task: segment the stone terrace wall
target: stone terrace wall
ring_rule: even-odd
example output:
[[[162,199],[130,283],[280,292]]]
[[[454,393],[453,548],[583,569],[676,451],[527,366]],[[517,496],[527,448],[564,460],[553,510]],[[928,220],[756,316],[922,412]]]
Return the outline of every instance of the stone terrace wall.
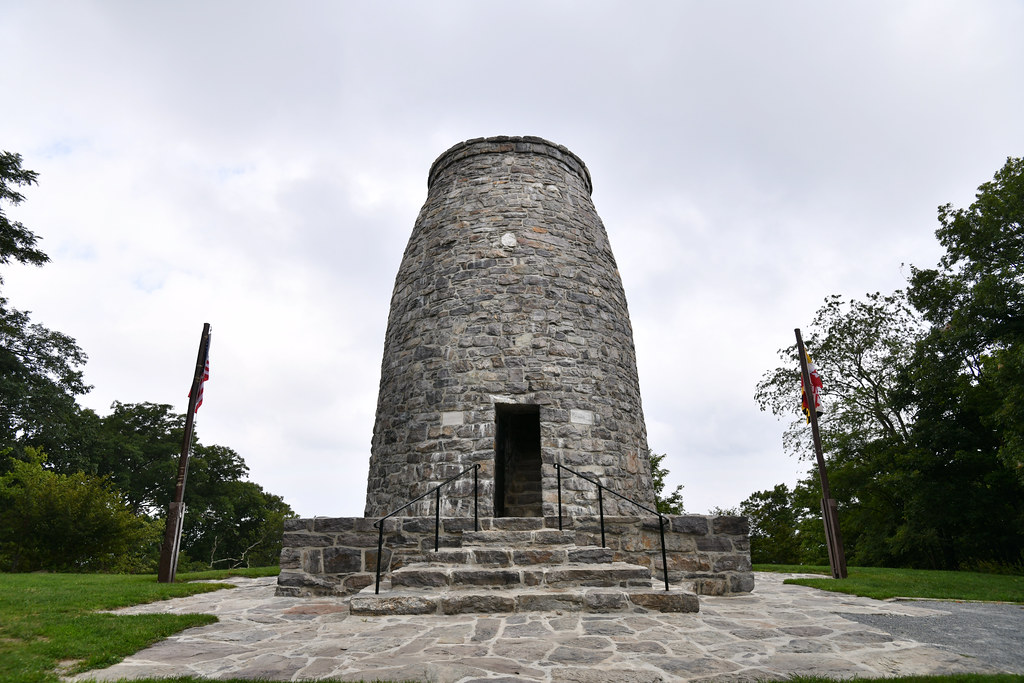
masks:
[[[350,594],[372,584],[376,568],[378,532],[369,518],[314,518],[286,520],[277,595],[302,597]],[[723,594],[748,592],[753,589],[747,522],[743,517],[720,516],[666,515],[666,546],[670,583],[690,588],[699,594]],[[605,516],[606,545],[615,551],[615,559],[650,567],[656,580],[660,580],[662,566],[657,517]],[[382,578],[391,570],[424,559],[424,553],[434,548],[434,521],[432,517],[397,517],[385,521]],[[563,519],[564,529],[576,529],[578,545],[601,545],[599,518],[595,515]],[[473,529],[473,518],[441,518],[439,544],[441,548],[461,547],[462,531]],[[480,530],[516,530],[517,518],[480,518]],[[544,519],[546,527],[558,529],[557,516]]]

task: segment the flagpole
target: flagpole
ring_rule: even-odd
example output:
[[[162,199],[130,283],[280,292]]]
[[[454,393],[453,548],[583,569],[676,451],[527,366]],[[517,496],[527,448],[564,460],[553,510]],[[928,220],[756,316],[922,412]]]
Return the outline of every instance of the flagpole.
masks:
[[[161,555],[158,571],[158,583],[173,583],[175,579],[184,515],[184,505],[183,500],[194,427],[194,420],[202,382],[207,368],[211,327],[209,323],[204,323],[195,370],[190,391],[182,448],[179,458],[177,478],[174,497],[169,506]]]
[[[847,578],[847,569],[838,518],[836,501],[831,496],[819,430],[814,392],[807,360],[807,355],[799,328],[795,332],[798,353],[801,367],[801,375],[808,408],[808,418],[811,424],[813,440],[821,484],[822,492],[821,509],[830,567],[833,578]]]

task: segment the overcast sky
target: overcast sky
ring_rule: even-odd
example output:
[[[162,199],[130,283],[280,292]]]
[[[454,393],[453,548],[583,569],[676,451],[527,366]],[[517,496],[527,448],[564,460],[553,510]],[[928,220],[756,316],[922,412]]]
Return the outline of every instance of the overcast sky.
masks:
[[[909,264],[933,266],[941,252],[934,238],[938,204],[966,205],[1009,156],[1024,156],[1024,4],[1016,0],[833,2],[264,2],[65,2],[0,0],[0,41],[6,57],[0,75],[0,149],[21,153],[40,181],[8,215],[35,231],[53,262],[42,268],[7,267],[3,294],[37,321],[74,337],[89,356],[85,377],[94,388],[81,402],[105,415],[113,401],[170,403],[183,413],[203,322],[213,324],[211,376],[196,424],[202,442],[233,447],[246,459],[252,480],[280,495],[302,516],[361,516],[388,306],[402,252],[426,193],[426,174],[435,157],[462,139],[495,135],[537,135],[568,147],[586,162],[629,300],[650,446],[667,457],[671,487],[682,483],[688,512],[735,506],[754,491],[794,483],[809,465],[782,452],[783,422],[758,411],[754,385],[830,293],[856,297],[903,286]]]

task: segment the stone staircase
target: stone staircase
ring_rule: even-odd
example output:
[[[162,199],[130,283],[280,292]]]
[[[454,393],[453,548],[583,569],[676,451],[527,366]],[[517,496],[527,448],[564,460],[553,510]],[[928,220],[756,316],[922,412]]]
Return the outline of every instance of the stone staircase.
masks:
[[[407,565],[393,571],[389,580],[382,580],[379,595],[372,584],[351,598],[350,612],[357,615],[496,613],[532,611],[570,611],[603,612],[630,610],[650,610],[664,612],[698,612],[697,595],[676,588],[666,591],[659,580],[653,587],[650,568],[613,560],[613,550],[594,546],[576,546],[574,532],[543,528],[543,518],[519,518],[512,524],[518,528],[462,532],[462,547],[426,552],[426,561]]]

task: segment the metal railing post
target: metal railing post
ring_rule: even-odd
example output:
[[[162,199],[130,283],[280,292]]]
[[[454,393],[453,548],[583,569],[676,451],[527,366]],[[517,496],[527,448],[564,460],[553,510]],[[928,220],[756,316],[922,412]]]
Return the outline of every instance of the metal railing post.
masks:
[[[559,531],[562,531],[562,502],[561,479],[561,469],[560,465],[556,463],[555,465],[557,476],[558,509],[558,525]]]
[[[378,550],[376,568],[375,594],[379,594],[380,577],[382,557],[383,537],[384,532],[383,525],[383,520],[379,523],[378,546]]]
[[[602,492],[603,486],[599,484],[598,485],[599,510],[600,518],[602,547],[607,547],[605,537],[605,530],[603,506],[603,501]]]
[[[435,552],[437,552],[439,548],[439,529],[440,507],[440,487],[435,489]]]
[[[662,558],[663,562],[663,571],[665,587],[665,591],[669,591],[669,587],[667,563],[664,528],[664,517],[659,514],[659,526]]]
[[[479,464],[475,464],[473,471],[474,499],[474,531],[479,531],[478,510],[478,471],[480,467]]]

